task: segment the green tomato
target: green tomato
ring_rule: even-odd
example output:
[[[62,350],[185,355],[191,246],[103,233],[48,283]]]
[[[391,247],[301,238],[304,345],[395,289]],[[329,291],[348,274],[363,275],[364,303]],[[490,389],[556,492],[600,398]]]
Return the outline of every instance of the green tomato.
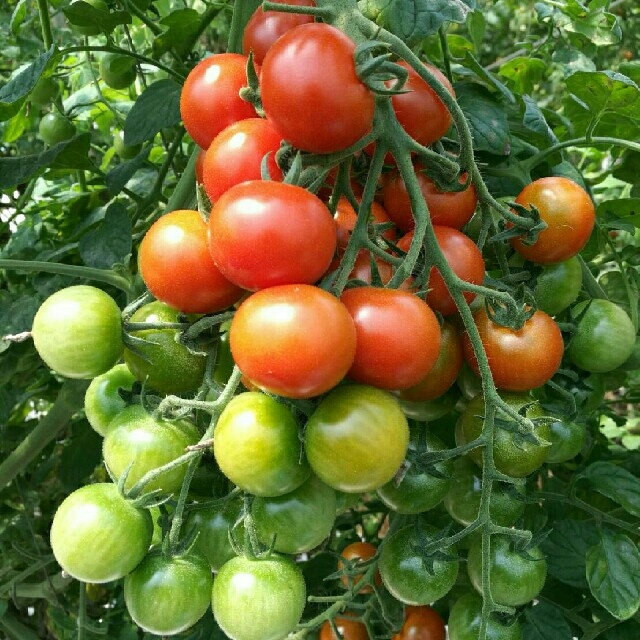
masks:
[[[276,551],[289,554],[297,554],[310,551],[328,537],[334,525],[336,514],[336,492],[313,474],[303,484],[293,491],[281,496],[269,498],[254,498],[251,511],[259,540],[267,546],[273,544]]]
[[[550,429],[549,440],[551,444],[547,453],[546,463],[561,463],[572,459],[580,453],[586,441],[586,431],[585,426],[572,421],[556,420],[550,424]]]
[[[309,476],[310,470],[302,455],[297,422],[289,408],[272,397],[260,392],[244,392],[234,397],[223,410],[215,427],[213,450],[217,462],[222,472],[235,484],[242,489],[257,496],[270,497],[279,496],[294,490]]]
[[[137,72],[134,58],[130,56],[116,53],[106,53],[101,58],[99,64],[99,71],[102,78],[106,85],[113,89],[124,89],[130,86],[135,80]]]
[[[571,338],[568,349],[568,357],[575,366],[586,371],[601,373],[612,371],[624,363],[633,354],[636,338],[636,331],[630,318],[622,308],[609,300],[601,299],[594,299],[578,303],[571,308],[572,317],[576,319],[576,328]]]
[[[32,335],[35,347],[43,361],[52,369],[63,376],[71,378],[90,379],[106,372],[119,360],[123,352],[121,312],[115,301],[106,293],[100,289],[85,285],[75,285],[58,291],[46,299],[39,308],[33,320]]]
[[[38,132],[39,136],[47,145],[52,146],[71,138],[76,134],[76,127],[68,118],[57,112],[50,112],[43,116],[39,124]]]
[[[117,130],[113,136],[113,146],[117,155],[124,160],[129,160],[135,158],[140,152],[142,148],[142,144],[140,143],[133,145],[126,145],[124,141],[124,130]]]
[[[449,640],[477,640],[481,626],[483,601],[481,596],[473,592],[469,592],[457,599],[450,609],[448,621],[448,633]],[[486,624],[486,640],[522,640],[523,634],[520,622],[516,620],[509,624],[505,623],[495,614],[491,614]]]
[[[348,384],[334,389],[323,399],[309,418],[305,432],[305,449],[309,463],[320,479],[333,488],[348,493],[357,493],[376,490],[391,480],[403,462],[409,444],[409,430],[407,420],[396,399],[388,392],[369,386]]]
[[[395,393],[399,404],[406,417],[415,420],[423,422],[435,421],[454,411],[457,402],[460,396],[460,392],[454,387],[433,400],[419,401],[412,401],[399,397]]]
[[[489,560],[490,576],[489,585],[493,599],[497,604],[516,607],[527,604],[539,594],[545,584],[547,572],[547,564],[545,556],[537,546],[522,552],[515,548],[513,539],[507,536],[498,534],[491,537]],[[477,591],[482,595],[482,537],[473,538],[469,551],[467,561],[468,574],[472,584]]]
[[[204,557],[194,552],[176,556],[165,556],[160,549],[151,551],[135,569],[124,578],[124,596],[126,607],[134,622],[145,631],[160,636],[175,635],[193,626],[206,612],[210,604],[210,596],[212,585],[212,574],[208,563]]]
[[[177,341],[179,331],[175,329],[154,328],[130,332],[132,337],[144,339],[145,343],[136,342],[134,346],[124,348],[124,360],[130,370],[136,378],[158,392],[166,394],[183,394],[195,392],[202,383],[206,366],[206,356],[190,352],[188,348]],[[130,321],[137,323],[178,323],[180,312],[159,301],[154,301],[140,307],[131,317]]]
[[[306,602],[306,585],[301,571],[294,561],[289,558],[273,554],[265,559],[252,559],[240,556],[233,558],[224,564],[214,579],[212,594],[212,608],[215,619],[222,631],[232,640],[280,640],[293,630],[301,619]]]
[[[114,478],[119,479],[128,468],[125,489],[129,489],[148,472],[171,462],[185,453],[187,447],[196,444],[201,436],[197,427],[187,419],[169,421],[153,417],[142,405],[136,404],[125,408],[111,421],[103,442],[103,456],[105,464]],[[166,494],[178,494],[183,483],[187,467],[185,463],[163,473],[145,486],[144,492],[158,490]]]
[[[41,76],[29,94],[29,99],[31,103],[37,106],[49,106],[52,102],[59,92],[59,86],[57,81],[51,76]]]
[[[433,542],[438,531],[435,527],[424,525],[418,530],[417,526],[410,525],[399,530],[384,539],[380,549],[378,568],[384,585],[394,598],[408,605],[424,605],[432,603],[446,595],[456,583],[459,567],[458,561],[435,558],[424,559],[419,552],[420,545]],[[451,547],[443,550],[455,557],[455,549]]]
[[[50,533],[51,548],[58,563],[68,574],[80,581],[94,583],[104,583],[119,579],[131,572],[145,556],[151,541],[153,529],[152,519],[148,511],[134,506],[121,495],[114,483],[97,483],[84,486],[70,494],[60,505],[54,515]]]
[[[94,378],[85,392],[84,406],[86,418],[93,429],[102,436],[106,434],[110,421],[127,406],[120,394],[120,390],[131,391],[136,379],[125,364],[117,364],[106,372]]]
[[[580,292],[582,285],[582,271],[579,259],[576,255],[565,261],[543,267],[537,279],[533,293],[539,309],[552,316],[557,315],[574,303]]]

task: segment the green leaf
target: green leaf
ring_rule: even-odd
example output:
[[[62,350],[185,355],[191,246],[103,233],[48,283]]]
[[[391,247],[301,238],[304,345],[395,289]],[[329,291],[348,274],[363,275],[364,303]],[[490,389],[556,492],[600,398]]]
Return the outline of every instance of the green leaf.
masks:
[[[127,183],[133,176],[145,163],[149,153],[149,148],[142,150],[136,157],[129,161],[118,165],[107,173],[106,178],[106,185],[109,193],[114,196],[120,193]]]
[[[602,640],[629,640],[633,638],[640,638],[640,622],[633,620],[627,620],[606,631],[602,636]]]
[[[254,11],[261,5],[261,0],[244,0],[241,2],[237,2],[234,7],[231,25],[228,42],[228,52],[242,53],[242,41],[245,27]]]
[[[618,69],[620,73],[628,77],[637,84],[640,84],[640,60],[634,60],[630,61],[621,62]]]
[[[592,72],[596,70],[596,66],[592,59],[577,49],[571,48],[561,47],[553,53],[552,58],[553,62],[559,66],[565,77],[569,76],[578,71]]]
[[[515,103],[515,98],[513,94],[503,83],[499,81],[495,75],[486,70],[476,58],[469,51],[465,51],[465,66],[474,71],[478,77],[484,81],[489,87],[499,91],[506,100],[511,103]]]
[[[548,142],[553,143],[557,142],[557,138],[548,124],[537,102],[528,95],[524,95],[523,100],[525,107],[525,111],[523,119],[523,123],[526,128],[544,137]]]
[[[572,640],[573,636],[570,626],[560,609],[546,600],[542,600],[532,607],[525,609],[524,615],[525,619],[523,626],[523,640]]]
[[[640,552],[634,542],[627,536],[623,534],[615,534],[604,529],[600,542],[589,549],[587,554],[586,575],[591,592],[598,602],[617,619],[625,620],[633,616],[640,606]]]
[[[583,479],[588,481],[592,489],[613,500],[619,504],[629,513],[635,516],[640,516],[640,479],[621,467],[605,461],[598,461],[588,466],[576,479]]]
[[[184,48],[189,47],[192,41],[192,37],[198,33],[200,26],[201,16],[196,10],[188,8],[186,9],[179,9],[174,11],[160,21],[160,24],[168,28],[162,33],[154,39],[153,46],[154,55],[159,57],[166,52],[173,49],[182,55],[186,55],[189,51]]]
[[[124,24],[131,24],[132,20],[131,15],[126,11],[111,11],[98,8],[82,0],[76,0],[62,10],[71,24],[81,27],[96,27],[103,33],[108,34],[112,32],[116,26]]]
[[[131,222],[127,210],[124,205],[118,202],[112,202],[105,213],[104,220],[95,227],[82,236],[79,242],[79,252],[85,264],[90,267],[109,269],[119,263],[123,263],[130,254],[132,249],[132,233]]]
[[[514,88],[516,92],[523,94],[530,93],[545,75],[548,71],[548,67],[543,60],[537,58],[525,57],[517,57],[501,65],[499,69],[499,73],[510,81],[510,85]]]
[[[173,80],[167,79],[162,79],[150,85],[136,100],[127,116],[124,127],[124,134],[125,144],[131,146],[151,139],[162,129],[174,126],[181,121],[180,108],[180,98],[181,86]]]
[[[14,9],[10,22],[10,28],[13,35],[18,35],[23,22],[26,17],[27,13],[27,0],[19,0]]]
[[[480,51],[486,30],[486,22],[483,13],[478,10],[468,13],[466,23],[468,32],[476,52]]]

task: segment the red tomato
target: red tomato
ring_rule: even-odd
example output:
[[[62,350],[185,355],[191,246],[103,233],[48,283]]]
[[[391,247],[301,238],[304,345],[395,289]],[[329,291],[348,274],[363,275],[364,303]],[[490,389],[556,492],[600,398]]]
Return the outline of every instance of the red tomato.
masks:
[[[269,154],[267,161],[267,170],[270,178],[277,181],[282,180],[282,172],[275,161],[275,155],[280,146],[281,136],[270,121],[262,118],[248,118],[232,124],[221,131],[214,139],[206,152],[203,167],[203,179],[206,192],[211,202],[215,203],[223,193],[236,184],[250,180],[258,180],[262,178],[262,162],[265,155]]]
[[[254,107],[239,96],[239,90],[247,84],[246,77],[247,57],[241,54],[229,53],[222,53],[213,55],[200,61],[189,73],[182,89],[180,100],[180,109],[183,122],[188,133],[201,148],[207,149],[215,136],[227,126],[237,121],[256,116]]]
[[[474,284],[482,284],[485,273],[485,264],[480,250],[470,238],[460,231],[451,227],[434,225],[433,229],[439,246],[451,268],[458,277],[467,282]],[[447,288],[442,276],[434,266],[430,272],[426,301],[435,311],[439,311],[443,315],[451,315],[457,311],[457,307]],[[404,251],[408,250],[413,237],[412,231],[403,236],[396,245]],[[471,302],[475,297],[474,293],[466,291],[462,293],[467,302]]]
[[[245,376],[260,388],[286,397],[307,398],[321,394],[335,386],[346,374],[353,362],[356,348],[356,330],[351,316],[344,305],[334,296],[315,286],[302,284],[270,287],[254,293],[241,304],[232,321],[230,331],[230,345],[233,358]]]
[[[541,219],[547,224],[547,228],[541,231],[535,243],[528,245],[519,238],[512,239],[512,247],[527,260],[542,264],[552,264],[566,260],[577,254],[585,245],[595,224],[595,208],[590,196],[581,186],[569,179],[562,177],[553,176],[539,179],[525,186],[514,202],[529,208],[534,205],[539,212]]]
[[[224,277],[214,263],[209,252],[207,241],[207,225],[199,213],[193,210],[177,210],[164,215],[153,224],[142,239],[139,250],[139,265],[142,278],[153,295],[159,300],[185,313],[212,313],[226,308],[242,298],[244,291]]]
[[[338,201],[334,218],[337,228],[337,234],[338,250],[343,251],[346,247],[352,232],[357,222],[357,213],[346,197],[342,196]],[[375,225],[383,224],[392,225],[391,221],[382,205],[374,201],[371,205],[369,215],[369,221]],[[393,242],[396,240],[396,230],[391,226],[389,229],[379,232],[381,236]]]
[[[265,113],[270,118],[286,140],[299,149],[315,153],[328,153],[340,151],[350,146],[371,131],[375,104],[374,94],[356,76],[354,57],[355,43],[337,28],[327,24],[312,23],[300,25],[290,30],[275,42],[266,55],[261,70],[261,96]]]
[[[337,617],[334,621],[339,632],[341,640],[370,640],[370,636],[364,623],[344,616],[342,617]],[[319,640],[339,640],[328,620],[323,623],[320,629],[319,636]]]
[[[407,291],[373,287],[357,287],[344,290],[341,300],[353,318],[356,329],[356,351],[354,360],[347,377],[357,382],[389,390],[406,388],[418,383],[432,368],[437,360],[440,348],[440,327],[435,314],[421,298]]]
[[[413,606],[407,605],[405,608],[405,614],[404,623],[399,633],[393,636],[392,640],[445,640],[446,636],[445,622],[437,611],[432,607],[427,605],[421,606]]]
[[[194,170],[197,184],[203,184],[204,180],[204,175],[203,177],[204,169],[204,161],[206,150],[204,149],[199,149],[196,159]]]
[[[231,282],[250,290],[285,284],[312,284],[327,271],[336,249],[336,227],[326,205],[315,195],[298,186],[270,181],[254,180],[236,185],[224,193],[213,206],[209,220],[209,249],[216,265]]]
[[[252,51],[255,64],[261,64],[267,52],[274,42],[288,31],[296,26],[314,21],[314,17],[310,15],[275,11],[265,11],[259,6],[252,15],[246,25],[243,36],[243,53],[248,56]],[[314,0],[274,0],[280,3],[299,6],[315,6]]]
[[[340,559],[337,566],[338,570],[344,570],[346,566],[344,560],[356,564],[356,565],[375,557],[377,550],[375,546],[368,542],[358,541],[348,545],[342,550]],[[341,576],[341,583],[345,588],[349,588],[350,584],[356,585],[362,579],[364,571],[356,574],[350,571]],[[373,593],[373,588],[369,585],[365,585],[357,592],[362,593]],[[374,579],[377,586],[382,586],[382,581],[380,574],[376,571]]]
[[[357,255],[353,268],[349,275],[349,279],[371,284],[373,278],[371,261],[372,256],[368,250],[360,250]],[[386,285],[392,277],[394,273],[392,265],[376,255],[372,257],[382,285]],[[409,281],[398,288],[409,290]],[[340,261],[336,260],[336,265]]]
[[[524,324],[522,328],[516,331],[493,322],[483,307],[474,314],[474,320],[486,353],[494,382],[497,388],[510,391],[526,391],[539,387],[548,381],[559,368],[564,350],[564,343],[560,329],[557,324],[548,314],[538,310]],[[471,368],[479,375],[479,368],[467,332],[463,336],[463,346],[465,358]]]

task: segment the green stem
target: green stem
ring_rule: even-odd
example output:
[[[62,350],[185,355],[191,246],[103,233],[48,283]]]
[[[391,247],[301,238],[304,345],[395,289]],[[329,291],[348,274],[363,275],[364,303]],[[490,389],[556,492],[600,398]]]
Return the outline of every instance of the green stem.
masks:
[[[164,210],[165,213],[181,209],[190,209],[196,206],[196,191],[195,168],[197,157],[200,151],[199,147],[195,147],[188,162],[188,163],[170,197]]]
[[[87,615],[86,608],[86,589],[87,585],[83,582],[79,582],[78,616],[77,617],[77,633],[76,640],[85,640],[86,636]]]
[[[3,629],[9,639],[14,640],[39,640],[40,636],[36,634],[33,630],[19,622],[11,612],[6,612],[0,619],[0,628]]]
[[[45,50],[49,50],[53,43],[53,37],[49,13],[48,0],[37,0],[38,4],[38,10],[39,14],[44,45]]]

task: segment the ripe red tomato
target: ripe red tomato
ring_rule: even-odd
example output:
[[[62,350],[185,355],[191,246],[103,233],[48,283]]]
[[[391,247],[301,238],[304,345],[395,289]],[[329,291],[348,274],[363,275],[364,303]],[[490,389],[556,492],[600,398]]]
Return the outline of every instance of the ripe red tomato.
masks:
[[[517,252],[528,260],[542,264],[552,264],[566,260],[577,254],[585,245],[595,224],[595,207],[588,193],[578,184],[567,178],[556,176],[537,179],[525,187],[516,198],[515,202],[529,208],[534,205],[539,212],[541,219],[547,224],[547,228],[541,231],[535,243],[526,245],[519,237],[512,240],[512,245]]]
[[[390,390],[410,387],[419,382],[433,367],[438,357],[440,348],[440,326],[434,313],[421,298],[407,291],[366,286],[346,289],[340,298],[353,318],[356,329],[356,352],[354,361],[347,375],[354,381]]]
[[[286,397],[305,398],[316,396],[334,387],[346,374],[353,362],[356,348],[356,331],[352,318],[345,306],[335,297],[318,287],[303,284],[270,287],[254,293],[241,304],[232,321],[230,331],[230,347],[235,361],[245,376],[260,388]]]
[[[354,59],[355,43],[337,28],[327,24],[311,23],[294,27],[276,41],[265,56],[261,71],[261,96],[265,113],[270,118],[286,140],[299,149],[315,153],[329,153],[343,150],[356,142],[371,130],[375,103],[373,93],[357,78]]]
[[[337,227],[337,236],[338,250],[343,251],[346,247],[352,232],[357,222],[357,213],[346,197],[342,196],[337,203],[334,219]],[[391,221],[382,205],[374,201],[371,205],[369,216],[370,223],[374,225],[384,224],[391,225]],[[379,232],[381,236],[393,242],[396,240],[396,230],[392,227]]]
[[[343,640],[370,640],[366,625],[358,620],[352,619],[348,616],[335,617],[334,622],[340,635],[338,638],[328,620],[324,622],[320,629],[319,636],[319,640],[337,640],[340,638]]]
[[[188,133],[201,148],[207,149],[215,136],[227,126],[239,120],[257,116],[254,107],[239,96],[239,90],[247,84],[246,73],[247,57],[241,54],[231,53],[220,53],[201,60],[189,73],[182,88],[180,100],[180,109],[183,123]]]
[[[392,104],[398,120],[405,131],[418,142],[423,145],[429,145],[438,140],[446,133],[452,122],[451,116],[444,104],[433,89],[421,78],[413,67],[406,62],[401,60],[397,63],[408,71],[408,78],[404,85],[406,92],[392,96]],[[441,83],[445,86],[446,90],[455,98],[455,92],[447,77],[438,69],[432,65],[424,64],[425,68]],[[392,80],[386,84],[393,84]]]
[[[285,284],[310,284],[318,280],[328,269],[336,249],[336,227],[326,205],[315,195],[298,186],[270,181],[254,180],[236,185],[223,194],[213,207],[209,219],[209,250],[217,267],[230,281],[246,289],[253,290]]]
[[[163,215],[151,226],[143,238],[139,250],[139,267],[144,282],[156,298],[185,313],[212,313],[226,308],[240,299],[245,291],[226,279],[214,263],[209,251],[207,239],[207,225],[197,210],[179,210]]]
[[[267,161],[267,170],[270,178],[277,181],[282,180],[282,173],[275,160],[275,154],[280,146],[281,136],[269,120],[261,118],[248,118],[232,124],[221,131],[214,139],[206,152],[203,167],[203,179],[206,192],[211,202],[215,203],[223,193],[236,184],[250,180],[261,180],[262,162],[265,155],[269,154]]]
[[[348,563],[356,565],[370,560],[376,556],[377,550],[373,544],[363,541],[358,541],[348,545],[342,550],[340,559],[337,566],[338,571],[344,570]],[[358,574],[350,570],[344,573],[340,579],[342,584],[345,588],[349,588],[350,584],[357,585],[362,579],[364,570]],[[373,588],[369,585],[365,585],[357,591],[360,593],[373,593]],[[380,574],[376,571],[374,581],[379,586],[383,583]]]
[[[288,31],[296,26],[314,21],[314,17],[310,15],[275,11],[264,11],[260,5],[252,15],[246,25],[243,36],[243,53],[248,56],[252,51],[254,63],[261,65],[267,52],[274,42]],[[276,2],[299,6],[315,6],[314,0],[276,0]]]
[[[204,168],[204,160],[206,153],[206,149],[199,149],[196,159],[195,164],[194,170],[197,183],[202,185],[204,181],[204,174],[203,176]]]
[[[393,636],[392,640],[445,640],[446,636],[445,622],[437,611],[432,607],[427,605],[419,606],[414,606],[406,605],[405,611],[404,623],[399,633]]]
[[[515,330],[499,325],[490,319],[484,307],[474,314],[474,320],[486,353],[494,382],[497,388],[512,391],[527,391],[545,384],[558,370],[563,356],[564,344],[560,329],[557,324],[548,314],[538,310],[524,324],[521,329]],[[465,359],[473,371],[479,376],[477,360],[467,333],[463,337],[463,347]]]

